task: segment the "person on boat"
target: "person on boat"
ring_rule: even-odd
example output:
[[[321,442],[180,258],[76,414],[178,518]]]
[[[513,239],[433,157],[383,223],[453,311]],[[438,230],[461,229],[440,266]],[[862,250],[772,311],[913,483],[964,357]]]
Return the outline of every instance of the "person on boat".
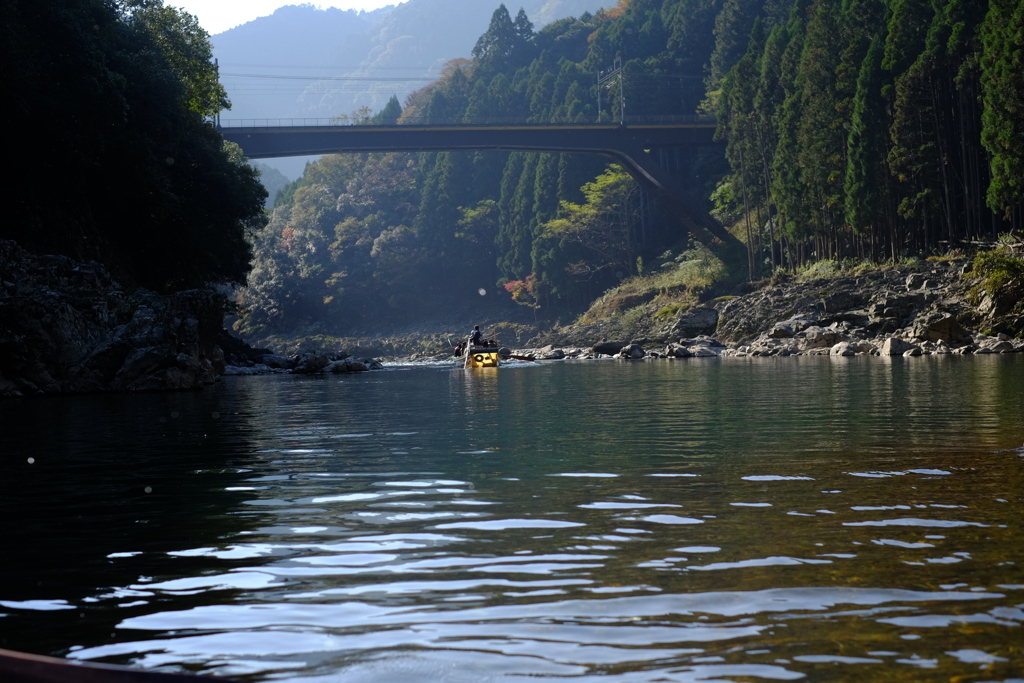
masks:
[[[482,339],[482,333],[478,325],[474,327],[473,332],[471,333],[469,341],[471,346],[477,346],[481,345]]]

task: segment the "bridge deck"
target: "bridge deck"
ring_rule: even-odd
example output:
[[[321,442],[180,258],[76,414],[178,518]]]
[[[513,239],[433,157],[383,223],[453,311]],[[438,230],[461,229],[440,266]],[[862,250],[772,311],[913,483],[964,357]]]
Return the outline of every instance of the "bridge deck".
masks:
[[[689,123],[685,124],[631,124],[627,126],[608,124],[411,125],[391,126],[235,126],[219,128],[225,139],[239,144],[248,157],[253,159],[355,152],[468,150],[583,152],[610,154],[626,149],[714,144],[715,123]]]
[[[405,125],[383,126],[280,126],[220,127],[224,139],[237,143],[248,157],[253,159],[345,153],[404,151],[482,150],[596,153],[612,156],[664,205],[667,210],[698,240],[707,243],[715,239],[728,243],[735,239],[704,210],[689,201],[676,180],[661,168],[646,150],[659,147],[714,145],[715,124],[710,122],[678,123],[592,124]]]

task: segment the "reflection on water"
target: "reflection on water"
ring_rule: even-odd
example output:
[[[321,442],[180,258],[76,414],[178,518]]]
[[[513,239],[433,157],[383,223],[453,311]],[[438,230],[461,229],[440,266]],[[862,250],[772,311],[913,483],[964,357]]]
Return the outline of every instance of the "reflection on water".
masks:
[[[6,555],[0,592],[0,646],[153,668],[294,681],[475,681],[530,677],[587,681],[914,680],[1005,681],[1024,675],[1024,590],[1021,488],[1024,466],[1024,357],[912,359],[799,358],[667,363],[564,363],[468,371],[419,367],[342,378],[236,377],[203,394],[80,398],[4,404],[3,478],[14,485],[0,502]]]

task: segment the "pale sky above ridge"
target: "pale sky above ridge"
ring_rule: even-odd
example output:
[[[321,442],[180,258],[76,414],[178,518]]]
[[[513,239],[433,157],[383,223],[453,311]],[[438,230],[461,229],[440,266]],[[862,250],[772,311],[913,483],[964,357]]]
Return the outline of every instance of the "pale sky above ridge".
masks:
[[[400,4],[406,0],[335,0],[328,2],[313,2],[307,3],[300,0],[208,0],[165,0],[165,4],[179,8],[197,17],[200,25],[211,35],[219,33],[257,18],[270,15],[279,7],[295,4],[312,4],[320,8],[334,7],[344,10],[352,9],[369,11],[389,5]]]

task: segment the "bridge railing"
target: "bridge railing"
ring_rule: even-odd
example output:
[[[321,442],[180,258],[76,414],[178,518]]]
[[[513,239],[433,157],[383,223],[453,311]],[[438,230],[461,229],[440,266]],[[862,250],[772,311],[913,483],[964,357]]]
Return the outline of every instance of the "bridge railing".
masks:
[[[484,117],[469,119],[444,119],[436,117],[412,117],[403,119],[396,125],[427,126],[459,126],[463,125],[484,126],[536,126],[567,125],[618,125],[620,121],[605,117],[600,120],[596,118],[587,119],[578,117],[572,120],[529,121],[508,117]],[[354,122],[350,120],[337,118],[267,118],[265,119],[220,119],[217,124],[222,128],[333,127],[369,125],[380,125],[365,121]],[[716,125],[716,117],[709,115],[634,115],[625,117],[625,125]]]

